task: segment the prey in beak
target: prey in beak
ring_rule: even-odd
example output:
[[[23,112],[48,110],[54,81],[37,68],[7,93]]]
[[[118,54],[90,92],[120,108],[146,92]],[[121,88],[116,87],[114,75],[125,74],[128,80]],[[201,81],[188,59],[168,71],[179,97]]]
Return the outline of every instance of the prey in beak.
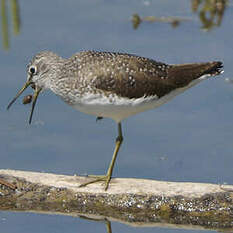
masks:
[[[34,89],[33,97],[28,100],[27,98],[26,102],[23,99],[23,103],[29,103],[30,103],[32,98],[32,104],[31,111],[29,119],[29,124],[31,124],[33,114],[37,99],[39,95],[42,90],[49,89],[49,85],[51,80],[51,76],[50,72],[53,72],[55,68],[50,68],[53,67],[54,56],[55,55],[47,52],[41,52],[34,56],[30,62],[27,67],[27,80],[23,87],[21,88],[13,99],[9,104],[7,107],[8,110],[12,105],[25,90],[30,86]],[[52,56],[50,60],[43,54],[48,54]]]
[[[11,102],[9,104],[7,107],[7,110],[9,110],[9,109],[12,105],[18,98],[27,88],[27,87],[31,85],[31,86],[34,90],[33,98],[32,102],[32,106],[30,115],[29,120],[29,124],[31,124],[32,120],[32,118],[33,114],[37,99],[41,90],[43,89],[37,86],[29,79],[24,85],[18,92]]]

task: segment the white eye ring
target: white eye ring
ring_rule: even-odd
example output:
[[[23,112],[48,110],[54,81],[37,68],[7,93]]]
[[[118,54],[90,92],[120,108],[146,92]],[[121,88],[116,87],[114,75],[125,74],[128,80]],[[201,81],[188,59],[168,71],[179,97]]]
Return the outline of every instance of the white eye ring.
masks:
[[[35,75],[37,71],[37,67],[33,65],[31,66],[30,66],[28,70],[30,74],[34,75],[34,73]]]

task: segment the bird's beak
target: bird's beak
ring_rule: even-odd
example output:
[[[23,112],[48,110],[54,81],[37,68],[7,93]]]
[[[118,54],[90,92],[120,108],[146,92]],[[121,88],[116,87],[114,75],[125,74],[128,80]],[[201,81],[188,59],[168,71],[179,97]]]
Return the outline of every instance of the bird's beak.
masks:
[[[32,106],[29,120],[29,124],[31,124],[33,114],[37,99],[41,90],[42,90],[42,88],[36,87],[35,86],[35,91],[34,92]]]
[[[24,91],[24,90],[28,89],[27,88],[31,83],[31,81],[27,81],[21,90],[19,90],[15,97],[13,99],[9,104],[7,107],[7,109],[8,111],[11,106],[17,99]]]
[[[33,100],[32,107],[29,120],[29,124],[31,124],[32,118],[33,113],[34,109],[37,99],[37,98],[39,94],[42,89],[43,88],[35,87],[34,95],[33,96]],[[7,107],[7,110],[9,110],[9,109],[12,105],[18,98],[27,88],[30,84],[33,84],[29,79],[22,88],[22,89],[18,91],[18,92],[11,102],[9,104]]]

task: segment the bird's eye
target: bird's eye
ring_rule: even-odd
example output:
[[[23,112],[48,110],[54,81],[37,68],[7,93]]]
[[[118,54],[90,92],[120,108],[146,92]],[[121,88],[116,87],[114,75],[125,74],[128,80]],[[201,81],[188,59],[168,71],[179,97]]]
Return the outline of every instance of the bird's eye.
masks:
[[[36,66],[30,66],[29,69],[29,73],[33,75],[34,74],[35,74],[37,70]]]

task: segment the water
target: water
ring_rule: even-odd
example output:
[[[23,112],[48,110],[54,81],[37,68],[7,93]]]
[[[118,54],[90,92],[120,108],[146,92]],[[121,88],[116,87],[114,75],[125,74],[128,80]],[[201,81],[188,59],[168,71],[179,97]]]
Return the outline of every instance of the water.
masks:
[[[233,79],[232,52],[233,23],[232,0],[225,11],[221,25],[214,27],[209,31],[202,29],[203,25],[199,18],[200,6],[197,13],[191,12],[191,1],[182,0],[152,1],[128,1],[122,0],[114,1],[94,0],[60,1],[43,1],[19,2],[21,21],[20,35],[13,36],[12,15],[8,6],[9,51],[1,50],[0,57],[1,70],[0,115],[0,150],[1,168],[17,169],[65,174],[101,174],[105,172],[112,155],[116,133],[116,124],[108,118],[96,123],[95,118],[72,109],[51,93],[44,93],[40,95],[35,111],[32,125],[28,125],[30,106],[25,106],[20,103],[21,99],[13,106],[10,111],[6,111],[6,106],[26,80],[26,65],[34,54],[42,50],[51,50],[66,58],[76,52],[89,49],[126,52],[148,57],[169,63],[182,63],[215,60],[224,61],[225,72],[220,78],[210,79],[196,86],[159,108],[135,116],[123,122],[124,143],[119,154],[113,176],[123,177],[150,178],[160,180],[222,183],[233,184],[232,168],[233,160],[233,126],[232,121],[233,85],[225,81],[225,78]],[[96,227],[96,232],[102,232],[105,228],[104,224],[69,217],[0,212],[0,225],[4,232],[39,232],[73,232],[79,230],[93,232],[92,228]],[[167,23],[158,23],[142,22],[136,31],[132,26],[131,17],[135,12],[142,16],[177,16],[185,19],[176,29]],[[118,223],[113,223],[113,232],[162,232],[187,231],[159,228],[134,228]],[[30,94],[33,90],[26,90],[25,95]],[[42,227],[35,229],[35,224]],[[63,225],[70,225],[67,229]]]
[[[64,232],[68,233],[81,232],[91,233],[98,232],[102,232],[107,233],[106,225],[102,222],[88,221],[83,219],[71,217],[67,217],[56,215],[46,215],[27,213],[3,213],[0,218],[1,230],[3,232],[19,233],[20,232],[33,232],[37,233],[50,232]],[[139,233],[143,232],[148,233],[184,233],[188,231],[184,229],[176,229],[156,227],[143,227],[145,228],[138,227],[134,227],[127,225],[115,222],[111,223],[112,232],[129,232]],[[196,230],[189,230],[188,233],[194,233],[199,232]],[[202,232],[208,232],[207,230]]]

